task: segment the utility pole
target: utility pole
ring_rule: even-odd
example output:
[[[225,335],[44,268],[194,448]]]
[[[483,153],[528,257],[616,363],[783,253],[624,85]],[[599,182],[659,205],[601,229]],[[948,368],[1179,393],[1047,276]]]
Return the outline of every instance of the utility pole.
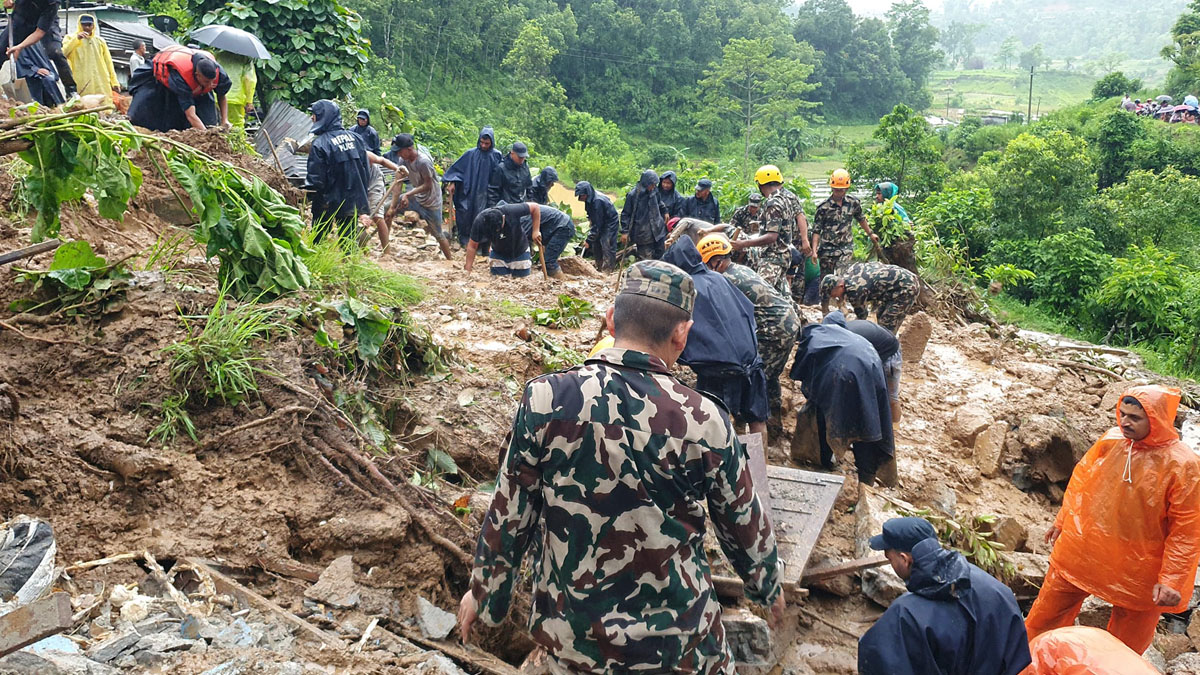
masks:
[[[1032,95],[1035,66],[1031,64],[1030,71],[1030,79],[1028,105],[1026,123],[1027,124],[1031,124],[1032,120]]]

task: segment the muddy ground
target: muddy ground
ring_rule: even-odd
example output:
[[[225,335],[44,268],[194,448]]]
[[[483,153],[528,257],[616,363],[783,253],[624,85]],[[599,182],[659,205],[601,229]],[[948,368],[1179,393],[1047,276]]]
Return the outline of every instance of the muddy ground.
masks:
[[[1,313],[0,344],[6,366],[0,378],[19,400],[19,414],[0,420],[0,514],[44,517],[56,528],[59,565],[149,550],[167,567],[190,556],[213,561],[289,611],[311,616],[303,598],[315,575],[340,556],[351,554],[362,601],[352,610],[331,611],[321,625],[353,642],[373,616],[396,633],[410,626],[420,597],[452,612],[470,574],[464,562],[489,496],[476,486],[490,481],[523,384],[554,360],[541,338],[585,354],[599,335],[600,317],[613,299],[616,279],[581,265],[566,280],[491,279],[484,264],[467,276],[460,251],[452,263],[440,259],[436,244],[417,228],[400,229],[388,254],[372,253],[382,266],[423,278],[427,297],[409,311],[453,356],[449,371],[405,383],[332,381],[344,393],[366,389],[396,443],[373,461],[397,492],[364,491],[360,473],[341,480],[320,465],[321,456],[345,457],[364,448],[362,439],[321,404],[320,352],[305,329],[271,341],[260,395],[235,406],[191,405],[198,441],[182,436],[167,445],[147,440],[172,385],[165,349],[187,335],[179,314],[203,315],[214,303],[214,269],[194,259],[185,283],[149,271],[109,310],[91,319]],[[900,484],[882,495],[959,518],[998,513],[1028,535],[1020,547],[1028,556],[1049,553],[1041,538],[1052,520],[1072,461],[1112,423],[1116,393],[1127,383],[1095,370],[1063,363],[1079,352],[1056,350],[929,308],[931,335],[921,361],[905,363],[902,394],[903,416],[897,427]],[[812,588],[772,638],[772,664],[759,673],[855,673],[855,640],[884,609],[862,595],[856,577]],[[112,261],[152,246],[167,227],[172,191],[152,181],[123,224],[104,221],[85,203],[63,210],[63,237],[85,239]],[[396,672],[417,667],[410,656],[371,643],[362,653],[305,647],[268,653],[238,648],[175,653],[158,665],[162,672],[196,673],[241,658],[314,664],[342,672]],[[819,561],[856,558],[857,487],[849,457],[838,468],[848,479],[816,549]],[[592,301],[596,317],[569,331],[533,326],[528,311],[552,305],[558,293]],[[104,589],[145,579],[145,564],[124,561],[77,573],[71,591]],[[520,602],[516,622],[483,632],[480,646],[517,665],[531,648],[519,627]],[[28,245],[28,224],[10,208],[0,219],[0,252]],[[14,266],[0,268],[0,308],[28,294]],[[791,415],[768,451],[771,463],[791,464]],[[435,448],[453,457],[459,473],[429,476],[427,456]],[[281,177],[259,159],[237,161],[275,186]],[[997,456],[981,457],[979,436],[999,434]],[[803,404],[799,389],[784,379],[785,404],[791,411]],[[216,157],[234,157],[207,136],[194,142]],[[1191,643],[1165,636],[1162,652],[1192,650]],[[1148,377],[1134,367],[1104,364],[1134,379]],[[52,254],[43,254],[19,266],[44,269]],[[7,177],[0,190],[12,205],[12,178]],[[810,609],[837,627],[812,621]],[[85,643],[87,623],[73,632]]]

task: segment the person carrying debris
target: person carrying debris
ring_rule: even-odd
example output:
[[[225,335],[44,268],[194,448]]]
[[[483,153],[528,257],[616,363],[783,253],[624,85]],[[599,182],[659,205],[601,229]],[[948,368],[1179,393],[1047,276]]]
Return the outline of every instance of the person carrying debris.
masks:
[[[512,144],[510,151],[491,171],[487,193],[487,207],[494,207],[502,201],[509,204],[523,203],[527,192],[532,185],[531,175],[527,162],[529,153],[525,143],[518,141]]]
[[[483,127],[480,132],[476,147],[463,153],[444,174],[442,179],[453,204],[457,239],[464,248],[469,240],[471,228],[475,218],[488,204],[488,187],[493,172],[501,160],[501,154],[494,146],[495,139],[492,127]]]
[[[368,152],[369,173],[368,196],[368,213],[359,215],[367,215],[371,224],[375,225],[381,248],[380,254],[388,252],[390,241],[390,227],[384,216],[385,210],[391,203],[389,197],[382,168],[387,168],[395,173],[394,181],[401,181],[407,177],[407,172],[394,162],[385,157]],[[364,231],[359,238],[359,246],[366,246],[369,241],[369,232]]]
[[[232,85],[227,95],[228,116],[231,126],[244,131],[246,115],[254,110],[254,98],[257,86],[257,76],[254,60],[250,57],[230,52],[222,52],[217,54],[221,67],[229,75]],[[377,143],[374,149],[367,149],[377,155],[379,151]]]
[[[356,113],[356,123],[350,130],[362,138],[368,151],[378,155],[381,151],[381,142],[379,134],[370,123],[370,115],[368,110],[364,109],[359,109]]]
[[[786,273],[792,264],[792,242],[799,243],[804,254],[809,255],[807,222],[802,203],[796,195],[783,186],[783,179],[780,170],[775,165],[764,165],[755,172],[755,182],[764,200],[760,219],[761,225],[758,236],[733,242],[734,249],[738,251],[761,247],[762,251],[758,258],[756,270],[764,279],[786,297],[790,297],[797,302],[803,295],[803,284],[797,289]]]
[[[538,244],[545,259],[548,276],[559,277],[564,276],[556,261],[574,234],[574,225],[569,216],[557,209],[532,202],[523,202],[516,204],[506,204],[486,209],[478,216],[472,226],[471,237],[466,249],[465,270],[471,273],[478,248],[490,244],[489,258],[491,274],[501,276],[525,277],[530,275],[532,267],[531,242]]]
[[[367,152],[359,137],[343,129],[339,107],[333,101],[322,99],[310,105],[310,114],[313,121],[311,132],[314,136],[307,160],[306,189],[310,195],[313,225],[319,240],[331,232],[346,242],[355,242],[357,235],[357,215],[369,213],[368,188],[370,181]]]
[[[665,220],[682,216],[682,209],[685,199],[676,189],[677,179],[675,171],[666,171],[660,177],[658,185],[658,197],[666,211]]]
[[[908,592],[896,599],[859,641],[858,668],[859,675],[1019,675],[1032,661],[1019,606],[1012,591],[985,571],[967,561],[961,553],[943,548],[932,525],[921,517],[892,518],[883,524],[882,533],[869,539],[871,549],[884,552],[893,570],[905,582]]]
[[[588,181],[580,181],[575,185],[574,194],[585,206],[585,211],[589,220],[589,232],[584,245],[583,257],[592,257],[596,262],[596,266],[601,272],[617,269],[616,251],[620,226],[620,220],[617,212],[611,201],[607,196],[596,191]]]
[[[913,231],[913,221],[905,209],[898,202],[893,201],[891,206],[892,212],[905,225],[905,236],[897,238],[888,245],[882,248],[884,256],[888,263],[900,266],[913,272],[917,272],[915,256],[915,235]],[[874,192],[875,203],[881,204],[890,199],[895,199],[898,194],[898,186],[890,182],[882,182],[875,185]],[[876,223],[877,229],[880,223]]]
[[[76,32],[64,41],[62,50],[70,65],[80,95],[100,94],[107,95],[120,90],[120,84],[116,75],[108,45],[101,35],[94,16],[90,14],[83,14],[78,17]]]
[[[144,68],[134,73],[130,80],[131,104],[127,115],[132,124],[154,131],[184,130],[191,128],[203,130],[207,126],[229,126],[227,94],[233,84],[210,52],[174,45],[155,54],[151,60],[151,68]]]
[[[458,619],[463,641],[470,640],[476,620],[495,627],[506,617],[524,553],[536,535],[530,632],[534,641],[548,652],[553,672],[592,673],[633,672],[732,673],[733,666],[705,551],[706,509],[726,557],[744,581],[747,598],[772,608],[773,619],[781,619],[785,604],[775,537],[768,511],[756,495],[744,451],[721,405],[678,382],[669,371],[689,340],[695,291],[691,276],[664,261],[644,261],[630,267],[606,320],[616,342],[576,368],[535,378],[526,386],[478,542],[470,585],[459,606]]]
[[[919,280],[915,273],[898,266],[874,262],[852,263],[838,272],[828,274],[820,282],[822,309],[827,309],[830,298],[842,304],[850,303],[859,319],[867,319],[873,307],[876,312],[879,325],[895,334],[913,306],[920,289]]]
[[[750,194],[747,204],[736,208],[729,219],[729,225],[741,230],[746,234],[757,234],[760,228],[760,219],[761,207],[764,197],[759,191]]]
[[[5,9],[12,9],[9,25],[0,34],[0,66],[11,57],[15,62],[22,50],[34,44],[40,44],[46,56],[53,64],[66,92],[67,98],[76,94],[76,84],[67,59],[63,53],[63,43],[58,15],[59,0],[4,0]]]
[[[697,375],[697,389],[720,400],[738,424],[747,424],[751,433],[762,434],[762,448],[769,447],[765,425],[770,413],[767,382],[763,361],[758,351],[754,305],[727,279],[706,267],[693,239],[685,236],[680,238],[663,256],[664,260],[691,274],[696,290],[696,296],[692,327],[687,345],[679,359],[680,363],[689,366]],[[765,476],[765,458],[751,458],[760,461],[762,472]]]
[[[834,469],[834,453],[830,440],[849,445],[853,453],[860,486],[868,486],[874,483],[878,470],[895,455],[894,440],[887,387],[880,358],[871,342],[847,330],[845,316],[839,311],[833,311],[819,324],[808,324],[801,329],[790,378],[801,382],[802,392],[815,413],[822,466],[828,470]]]
[[[721,223],[718,199],[712,193],[713,182],[708,178],[701,178],[697,183],[694,195],[689,197],[684,200],[677,214],[670,214],[674,216],[695,218],[713,224]]]
[[[758,351],[763,363],[767,384],[767,393],[771,417],[776,417],[782,414],[780,378],[802,325],[791,300],[783,296],[749,267],[732,262],[731,255],[733,250],[728,238],[722,234],[710,234],[701,239],[697,248],[705,265],[710,269],[725,276],[753,305]]]
[[[527,201],[531,201],[542,205],[546,205],[550,203],[549,191],[553,185],[559,181],[557,171],[552,167],[548,166],[541,169],[538,175],[534,177],[530,188],[527,193]]]
[[[393,143],[398,149],[399,160],[397,164],[407,172],[407,180],[412,188],[402,193],[403,181],[395,180],[391,186],[390,203],[385,214],[385,221],[389,226],[396,215],[406,211],[413,211],[424,221],[426,231],[433,236],[446,260],[452,260],[450,244],[442,229],[443,217],[442,211],[443,203],[440,179],[429,156],[417,150],[412,134],[401,133],[395,137]]]
[[[814,217],[814,247],[823,277],[830,274],[853,262],[853,225],[856,220],[874,244],[880,240],[871,229],[865,217],[861,203],[858,199],[848,194],[851,184],[850,173],[844,169],[837,169],[830,176],[831,195],[818,205]]]
[[[1132,387],[1123,394],[1116,408],[1117,424],[1098,440],[1075,467],[1055,521],[1045,538],[1053,546],[1048,572],[1025,623],[1031,639],[1054,628],[1072,625],[1085,599],[1093,594],[1114,606],[1107,630],[1140,655],[1150,646],[1161,614],[1185,611],[1193,594],[1200,553],[1200,457],[1181,441],[1173,426],[1180,399],[1180,389],[1150,385]]]
[[[658,259],[662,257],[667,234],[665,223],[666,209],[659,199],[658,176],[653,170],[645,170],[637,183],[627,194],[620,218],[620,246],[627,246],[631,241],[636,247],[636,256],[638,260]]]

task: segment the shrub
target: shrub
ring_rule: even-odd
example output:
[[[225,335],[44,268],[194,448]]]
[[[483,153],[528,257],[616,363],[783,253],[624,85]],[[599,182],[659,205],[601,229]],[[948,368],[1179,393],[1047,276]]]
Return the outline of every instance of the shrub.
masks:
[[[1095,83],[1092,90],[1092,100],[1101,100],[1121,96],[1135,92],[1141,89],[1143,82],[1139,79],[1128,78],[1120,71],[1116,71],[1107,74]]]
[[[589,145],[585,146],[577,143],[567,153],[562,165],[563,169],[573,182],[588,181],[598,188],[615,189],[632,184],[640,174],[631,154],[617,157],[607,156],[596,147]]]
[[[1080,301],[1092,291],[1109,268],[1112,261],[1104,252],[1101,244],[1090,229],[1081,228],[1073,231],[1056,234],[1036,243],[1031,267],[1036,275],[1032,283],[1032,291],[1035,296],[1057,310],[1062,311],[1074,310],[1074,314],[1080,314],[1084,308]]]
[[[1101,309],[1102,316],[1122,329],[1128,342],[1141,338],[1156,338],[1172,332],[1181,317],[1177,301],[1185,291],[1183,281],[1185,268],[1177,264],[1178,255],[1151,245],[1141,247],[1133,245],[1126,257],[1113,259],[1111,270],[1092,297]]]

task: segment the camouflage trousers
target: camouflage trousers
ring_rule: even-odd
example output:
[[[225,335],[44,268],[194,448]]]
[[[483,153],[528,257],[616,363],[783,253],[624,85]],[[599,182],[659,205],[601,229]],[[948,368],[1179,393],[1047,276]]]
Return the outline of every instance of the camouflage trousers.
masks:
[[[857,318],[866,320],[873,306],[877,316],[878,325],[896,334],[904,319],[912,307],[919,293],[920,287],[915,275],[910,273],[906,276],[900,277],[894,282],[894,286],[887,292],[876,297],[868,304],[854,304],[854,310]]]
[[[764,251],[758,259],[756,265],[751,267],[769,284],[785,297],[790,297],[796,305],[803,304],[805,285],[803,275],[796,275],[789,280],[787,273],[792,263],[790,253],[785,250],[784,252]]]
[[[837,247],[833,247],[822,245],[818,251],[818,258],[820,269],[820,277],[822,278],[852,263],[854,259],[852,245],[848,245]]]
[[[780,327],[773,330],[769,329],[761,332],[758,337],[758,345],[760,356],[763,362],[767,383],[768,398],[770,409],[773,413],[781,408],[781,391],[780,378],[795,346],[796,334],[788,335]]]

